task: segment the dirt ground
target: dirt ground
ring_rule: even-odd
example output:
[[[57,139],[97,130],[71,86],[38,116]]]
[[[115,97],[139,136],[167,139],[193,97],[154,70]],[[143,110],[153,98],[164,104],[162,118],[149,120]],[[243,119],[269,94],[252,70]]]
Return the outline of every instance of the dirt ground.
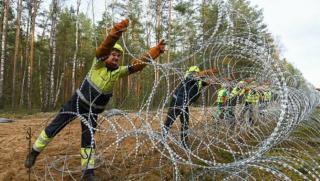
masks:
[[[0,181],[21,180],[29,180],[30,173],[30,180],[80,180],[81,175],[80,168],[80,157],[79,153],[80,147],[80,143],[81,127],[78,119],[75,120],[60,132],[40,155],[37,160],[36,164],[30,171],[24,167],[24,162],[29,148],[28,131],[31,127],[32,144],[41,131],[50,121],[56,113],[52,114],[40,114],[15,118],[13,122],[9,123],[0,123],[0,142],[1,146],[0,175]],[[110,125],[107,120],[101,125],[105,132],[101,133],[97,132],[95,135],[101,158],[101,165],[96,169],[95,174],[102,180],[172,180],[173,170],[170,162],[155,149],[154,144],[141,136],[127,136],[123,135],[124,132],[141,127],[143,124],[136,120],[133,121],[135,126],[130,125],[125,119],[119,118],[114,124],[115,129],[110,131]],[[62,168],[61,166],[67,155],[67,168]],[[160,127],[155,121],[153,127]],[[122,130],[120,134],[113,130]],[[116,142],[116,140],[121,140],[121,142]]]
[[[169,152],[159,146],[159,142],[150,140],[154,140],[146,130],[150,130],[156,134],[160,133],[160,123],[166,116],[165,112],[162,114],[151,113],[149,117],[142,119],[131,113],[126,116],[116,116],[106,119],[99,118],[98,122],[100,131],[96,131],[95,138],[97,144],[98,160],[98,166],[94,174],[102,180],[175,180],[176,170],[174,168],[179,168],[179,175],[182,180],[190,180],[190,175],[194,175],[198,171],[201,176],[201,170],[192,169],[183,164],[175,165],[169,158]],[[39,134],[57,113],[44,114],[39,112],[38,114],[27,116],[17,116],[13,117],[14,122],[8,123],[0,123],[0,154],[1,158],[0,163],[0,181],[21,180],[29,180],[80,180],[81,175],[80,160],[80,143],[81,131],[80,120],[76,119],[62,130],[39,156],[35,165],[30,171],[24,167],[24,161],[28,152],[29,145],[28,134],[28,130],[31,129],[31,142],[33,143]],[[205,159],[214,160],[218,162],[225,163],[232,161],[232,156],[224,151],[213,150],[217,147],[226,148],[224,145],[212,142],[212,137],[208,136],[214,134],[216,138],[225,139],[230,136],[223,126],[209,125],[203,126],[203,113],[209,112],[190,108],[190,128],[196,128],[193,139],[196,146],[192,148],[193,153]],[[179,145],[169,141],[170,147],[178,156],[180,160],[188,160],[190,155],[183,150]],[[180,141],[180,121],[178,119],[169,132]],[[200,159],[192,160],[195,164],[204,164]],[[208,143],[213,145],[208,151]],[[235,151],[240,150],[236,147],[233,147]],[[207,120],[212,123],[212,117]],[[204,131],[203,128],[210,128]],[[195,121],[200,119],[200,123]],[[249,137],[246,133],[244,137]],[[242,147],[242,152],[246,149]]]
[[[1,154],[0,169],[1,171],[0,176],[0,180],[6,181],[9,180],[28,180],[28,170],[24,168],[23,163],[27,152],[28,146],[28,142],[26,138],[27,134],[27,129],[29,126],[34,129],[39,128],[44,118],[22,118],[20,119],[14,119],[14,122],[8,123],[1,123],[0,126],[1,131],[0,134]]]

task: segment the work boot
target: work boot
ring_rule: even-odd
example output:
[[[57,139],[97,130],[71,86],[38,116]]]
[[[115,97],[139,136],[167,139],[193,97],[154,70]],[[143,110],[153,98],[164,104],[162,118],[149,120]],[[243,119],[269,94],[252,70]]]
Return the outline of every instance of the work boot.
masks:
[[[93,169],[87,169],[89,170],[85,170],[83,174],[85,174],[81,177],[81,181],[99,181],[95,176],[94,178],[94,174]]]
[[[34,165],[38,155],[41,153],[37,151],[36,152],[33,148],[31,151],[32,152],[29,152],[25,161],[25,166],[26,168],[30,168]]]

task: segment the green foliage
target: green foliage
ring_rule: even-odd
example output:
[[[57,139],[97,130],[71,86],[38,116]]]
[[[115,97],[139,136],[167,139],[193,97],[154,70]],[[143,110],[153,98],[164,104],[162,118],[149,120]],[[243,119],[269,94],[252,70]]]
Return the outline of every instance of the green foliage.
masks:
[[[178,12],[182,15],[189,15],[194,13],[195,12],[191,9],[192,5],[191,2],[181,2],[177,4],[174,8],[174,10]]]

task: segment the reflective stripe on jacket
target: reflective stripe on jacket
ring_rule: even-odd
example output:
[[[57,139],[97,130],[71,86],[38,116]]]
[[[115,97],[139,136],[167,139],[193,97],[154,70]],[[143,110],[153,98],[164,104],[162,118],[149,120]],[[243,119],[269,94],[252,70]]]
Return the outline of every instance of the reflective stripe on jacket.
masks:
[[[81,158],[81,166],[82,170],[93,169],[95,168],[95,163],[96,157],[95,152],[96,154],[96,150],[92,148],[81,148],[80,152]]]
[[[49,138],[47,134],[46,134],[44,130],[43,130],[38,137],[33,146],[33,149],[39,152],[43,151],[44,148],[51,142],[52,138]]]
[[[84,103],[97,109],[103,110],[111,97],[112,97],[113,88],[120,78],[129,75],[129,70],[128,66],[121,66],[117,69],[112,71],[107,69],[105,65],[104,61],[98,61],[95,57],[92,66],[87,76],[82,83],[80,87],[76,92],[77,94]]]

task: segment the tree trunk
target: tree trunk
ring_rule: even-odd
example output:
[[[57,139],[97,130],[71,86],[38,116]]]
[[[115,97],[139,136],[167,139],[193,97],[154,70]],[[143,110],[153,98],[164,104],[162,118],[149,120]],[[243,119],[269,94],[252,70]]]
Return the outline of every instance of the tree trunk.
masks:
[[[162,0],[157,0],[156,13],[156,42],[160,42],[159,41],[161,37],[161,23],[162,7]],[[155,81],[158,82],[160,78],[160,75],[159,70],[156,70]],[[160,57],[158,58],[157,59],[157,63],[160,63],[161,57]]]
[[[24,93],[25,88],[24,90],[25,84],[26,75],[27,69],[27,65],[28,67],[26,59],[24,59],[25,61],[26,62],[24,67],[22,66],[23,73],[22,76],[21,86],[20,99],[19,106],[20,108],[23,107],[25,98],[24,99],[25,91]]]
[[[57,89],[54,102],[53,107],[54,108],[55,108],[58,101],[59,96],[61,89],[61,85],[63,81],[64,75],[64,69],[63,72],[61,74],[59,81],[57,85]]]
[[[11,104],[13,111],[15,108],[16,103],[15,105],[16,98],[15,100],[16,86],[16,67],[19,56],[19,52],[20,38],[20,24],[22,8],[22,0],[18,0],[17,5],[17,12],[16,29],[15,46],[15,50],[13,66],[13,73],[12,90],[12,104]]]
[[[30,27],[30,19],[32,11],[32,8],[29,7],[28,12],[27,22],[26,33],[25,37],[26,37],[25,45],[22,50],[21,65],[21,75],[20,79],[22,83],[20,92],[20,96],[19,107],[21,108],[24,106],[25,102],[25,85],[27,73],[28,61],[29,45],[30,37],[29,39]]]
[[[93,5],[94,1],[93,0],[91,4],[92,8],[92,23],[93,31],[95,32],[96,31],[95,24],[95,20],[94,7],[94,3]],[[98,46],[96,33],[94,33],[95,46],[97,49]]]
[[[3,84],[4,86],[4,70],[6,49],[7,35],[8,18],[8,14],[10,2],[9,0],[5,0],[3,9],[4,7],[3,25],[2,34],[1,51],[0,68],[0,99],[1,105],[0,103],[0,108],[3,108],[4,106],[4,97],[3,93],[4,89]]]
[[[147,14],[146,29],[146,37],[147,47],[151,46],[150,45],[150,43],[151,39],[150,38],[151,32],[152,16],[153,18],[151,10],[151,2],[153,1],[149,0],[148,1]]]
[[[4,12],[5,6],[4,5],[4,1],[3,0],[1,1],[2,3],[2,7],[0,13],[0,32],[2,33],[3,31],[3,24]],[[0,38],[0,42],[2,42],[2,34],[1,34]],[[0,58],[1,56],[1,50],[0,52]],[[0,66],[1,64],[1,58],[0,60]]]
[[[42,83],[41,68],[41,57],[39,57],[38,65],[39,77],[39,84],[40,98],[40,105],[43,105],[43,90]]]
[[[207,8],[207,2],[206,0],[202,0],[202,8],[201,17],[202,23],[201,21],[202,27],[202,39],[203,37],[202,41],[205,42],[206,24],[207,17],[208,15],[206,14],[208,14],[207,10],[208,6]]]
[[[169,0],[169,14],[168,25],[168,29],[167,44],[167,63],[170,63],[170,54],[171,46],[170,48],[171,42],[171,17],[172,11],[171,13],[172,7],[172,0]]]
[[[56,59],[56,30],[57,22],[58,6],[58,2],[57,0],[53,0],[52,3],[52,18],[51,37],[51,58],[52,58],[51,60],[50,79],[50,91],[49,106],[50,111],[53,107],[54,103],[54,85],[55,87],[54,80],[54,75]]]
[[[57,0],[52,0],[51,18],[50,42],[49,53],[49,59],[47,71],[46,76],[45,88],[44,97],[43,107],[42,110],[46,112],[52,109],[54,104],[54,90],[55,84],[54,77],[56,58],[56,32],[57,18],[58,4]]]
[[[22,50],[21,61],[21,74],[20,78],[21,82],[20,95],[19,107],[22,108],[24,106],[25,96],[25,83],[27,68],[28,64],[27,57],[27,51],[28,41],[28,37],[27,40],[25,44],[25,46]],[[27,30],[26,38],[28,35],[29,31]]]
[[[31,86],[33,82],[33,70],[34,54],[34,50],[35,32],[36,20],[38,5],[41,2],[36,0],[33,0],[32,3],[31,23],[31,33],[30,50],[30,54],[28,72],[28,93],[27,97],[28,101],[28,105],[29,111],[32,107],[32,101],[30,97],[32,96],[32,86]]]
[[[81,1],[82,0],[77,0],[77,4],[76,19],[76,31],[75,46],[75,50],[73,58],[72,76],[72,92],[75,92],[76,77],[75,76],[77,61],[78,45],[79,28],[79,9]]]

